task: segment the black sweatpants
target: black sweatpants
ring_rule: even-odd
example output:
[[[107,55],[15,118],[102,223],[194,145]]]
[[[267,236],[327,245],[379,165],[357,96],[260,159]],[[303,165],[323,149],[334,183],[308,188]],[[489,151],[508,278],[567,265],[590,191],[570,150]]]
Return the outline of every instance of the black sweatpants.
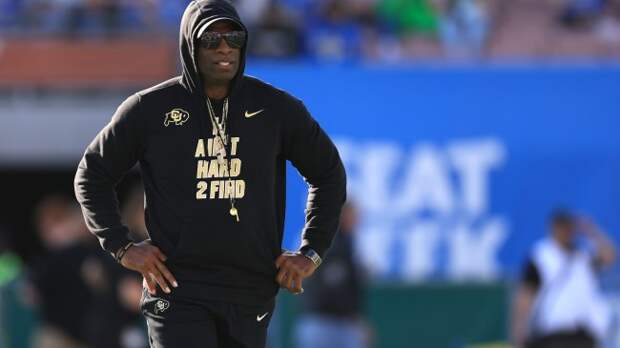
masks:
[[[235,304],[219,302],[196,301],[178,298],[164,294],[151,295],[144,289],[141,302],[141,311],[147,320],[150,348],[264,348],[266,343],[267,328],[275,306],[275,298],[263,305],[256,306]]]

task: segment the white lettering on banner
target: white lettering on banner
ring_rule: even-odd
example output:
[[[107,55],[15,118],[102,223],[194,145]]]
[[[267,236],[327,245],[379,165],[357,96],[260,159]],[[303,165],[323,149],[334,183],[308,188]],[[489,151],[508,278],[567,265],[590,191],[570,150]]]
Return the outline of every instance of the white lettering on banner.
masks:
[[[458,171],[463,193],[463,202],[467,212],[474,216],[482,214],[487,210],[488,202],[488,194],[487,190],[490,171],[503,162],[504,156],[504,149],[497,141],[491,140],[484,141],[462,142],[452,144],[448,150],[454,168]]]
[[[484,225],[477,231],[470,230],[468,226],[464,224],[456,227],[448,237],[449,248],[450,254],[448,272],[450,276],[455,279],[467,279],[473,277],[478,278],[491,279],[495,276],[499,270],[495,261],[495,257],[506,238],[506,227],[504,222],[499,218],[494,218],[486,221]]]
[[[435,266],[435,260],[437,253],[437,249],[439,246],[439,225],[434,222],[416,222],[411,227],[411,231],[404,237],[407,252],[405,256],[404,269],[404,278],[415,280],[423,279],[433,274]]]
[[[449,179],[449,172],[443,154],[433,147],[429,145],[423,145],[412,151],[410,158],[407,162],[403,184],[395,183],[402,190],[396,197],[394,205],[395,212],[399,215],[405,214],[412,211],[418,212],[424,209],[428,209],[443,214],[449,214],[453,209],[453,196]]]
[[[361,180],[356,181],[356,177],[347,178],[350,187],[363,188],[364,193],[374,198],[359,203],[364,203],[366,208],[375,211],[382,210],[384,202],[388,201],[391,193],[387,184],[395,173],[398,161],[402,154],[401,148],[393,144],[380,144],[370,143],[366,145],[364,151],[360,151],[356,144],[343,143],[338,145],[339,151],[346,168],[354,167],[359,169],[359,172],[365,174],[358,177]]]
[[[484,138],[448,143],[445,147],[423,142],[408,150],[394,143],[363,143],[342,139],[336,142],[347,170],[349,195],[361,210],[362,223],[360,227],[356,245],[364,263],[372,273],[379,277],[392,276],[411,281],[422,280],[432,276],[447,276],[453,279],[489,279],[495,277],[499,269],[497,256],[508,234],[508,224],[503,217],[492,214],[489,188],[493,172],[500,169],[506,158],[505,148],[499,140],[492,138]]]
[[[370,272],[375,275],[383,275],[388,273],[390,265],[389,255],[393,240],[385,237],[384,231],[380,229],[375,229],[371,226],[364,229],[363,238],[356,238],[356,249],[364,251],[364,257],[361,261],[365,264]]]

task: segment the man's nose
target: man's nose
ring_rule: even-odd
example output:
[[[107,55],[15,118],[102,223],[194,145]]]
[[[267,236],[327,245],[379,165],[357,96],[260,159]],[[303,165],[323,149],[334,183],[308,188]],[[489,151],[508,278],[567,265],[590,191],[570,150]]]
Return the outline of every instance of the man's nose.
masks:
[[[217,46],[217,51],[220,51],[224,53],[228,53],[228,52],[232,51],[232,49],[228,44],[225,39],[222,38],[218,47]]]

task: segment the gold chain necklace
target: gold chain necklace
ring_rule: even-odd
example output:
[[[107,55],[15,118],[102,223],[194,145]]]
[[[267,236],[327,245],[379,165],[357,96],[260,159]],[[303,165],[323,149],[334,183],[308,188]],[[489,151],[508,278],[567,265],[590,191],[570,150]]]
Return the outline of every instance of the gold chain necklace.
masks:
[[[217,158],[219,165],[223,165],[227,167],[228,181],[227,185],[231,185],[232,180],[230,175],[231,163],[232,159],[227,155],[226,146],[228,142],[226,134],[226,123],[228,115],[228,98],[224,99],[221,122],[218,122],[214,112],[212,104],[209,98],[207,96],[207,105],[213,129],[215,129],[221,145],[218,151]],[[229,198],[231,207],[228,213],[235,218],[238,223],[240,221],[238,209],[235,206],[234,189]]]

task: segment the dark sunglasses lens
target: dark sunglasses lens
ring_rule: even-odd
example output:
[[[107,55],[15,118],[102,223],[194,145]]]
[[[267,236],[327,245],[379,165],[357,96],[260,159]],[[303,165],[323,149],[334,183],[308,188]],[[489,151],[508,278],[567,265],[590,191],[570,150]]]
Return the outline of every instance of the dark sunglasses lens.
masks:
[[[223,35],[228,45],[232,48],[240,48],[244,45],[246,36],[245,32],[241,31],[235,31],[227,33]]]
[[[205,32],[201,37],[200,42],[202,46],[208,49],[213,49],[218,47],[222,39],[222,35],[220,33],[214,32]]]
[[[222,39],[225,39],[228,45],[232,48],[236,49],[240,48],[245,44],[246,34],[244,31],[235,31],[226,33],[212,32],[205,32],[202,36],[200,40],[202,46],[208,49],[213,49],[218,48],[220,44]]]

